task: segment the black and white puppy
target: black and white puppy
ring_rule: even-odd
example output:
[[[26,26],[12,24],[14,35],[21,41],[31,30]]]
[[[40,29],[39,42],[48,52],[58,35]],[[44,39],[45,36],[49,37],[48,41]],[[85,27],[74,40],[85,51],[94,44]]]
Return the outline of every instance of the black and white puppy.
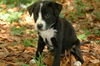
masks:
[[[77,66],[82,66],[80,65],[84,62],[81,54],[80,47],[80,42],[78,38],[77,38],[74,30],[72,26],[68,21],[64,19],[59,17],[60,11],[61,13],[62,5],[54,2],[48,1],[38,1],[40,2],[35,2],[35,3],[28,7],[29,14],[32,15],[33,15],[33,17],[35,20],[35,28],[38,32],[39,37],[38,41],[38,45],[36,55],[36,57],[39,57],[39,54],[41,54],[43,50],[45,45],[47,45],[49,50],[53,50],[54,56],[54,60],[52,66],[60,66],[60,55],[66,51],[64,50],[68,50],[72,49],[71,53],[74,55],[77,60],[77,62],[75,64],[79,63],[78,64]]]

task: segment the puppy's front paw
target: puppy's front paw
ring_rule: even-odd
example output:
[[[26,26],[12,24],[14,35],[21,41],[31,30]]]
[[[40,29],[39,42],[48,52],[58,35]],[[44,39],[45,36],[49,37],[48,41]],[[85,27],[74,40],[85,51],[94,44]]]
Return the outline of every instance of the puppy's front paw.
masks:
[[[80,61],[76,61],[74,64],[74,66],[82,66],[81,62]]]
[[[31,61],[30,59],[30,64],[35,64],[36,62],[35,58],[34,60],[33,58]]]

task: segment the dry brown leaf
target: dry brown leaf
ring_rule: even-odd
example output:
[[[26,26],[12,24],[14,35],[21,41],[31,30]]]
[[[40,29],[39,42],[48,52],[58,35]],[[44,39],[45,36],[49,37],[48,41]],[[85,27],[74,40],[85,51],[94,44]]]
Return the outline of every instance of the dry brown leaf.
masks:
[[[93,64],[100,63],[100,60],[96,59],[94,60],[90,60],[90,62],[95,63]]]
[[[14,12],[18,11],[19,8],[15,7],[14,8],[10,8],[6,11],[12,12]]]
[[[19,51],[23,51],[25,48],[23,44],[18,44],[14,46],[15,49]]]
[[[51,53],[48,53],[45,57],[43,61],[47,66],[52,66],[53,60],[54,57],[53,57]]]
[[[66,55],[66,57],[61,57],[60,65],[63,66],[69,66],[74,65],[72,64],[76,61],[74,57],[75,56],[70,55],[72,56],[69,55]],[[54,57],[52,54],[53,53],[48,52],[50,53],[46,54],[46,55],[43,61],[44,61],[44,63],[48,66],[52,66],[53,61]],[[68,57],[67,58],[67,56],[68,56]]]
[[[0,7],[5,8],[6,8],[7,5],[2,4],[1,6],[0,4]]]
[[[0,66],[6,66],[6,63],[4,62],[0,62]]]
[[[7,49],[3,47],[3,48],[0,52],[0,58],[4,58],[9,55],[9,53]]]
[[[26,47],[24,52],[31,52],[32,53],[36,51],[36,49],[32,47]]]
[[[9,38],[9,34],[0,34],[0,38],[6,39]]]

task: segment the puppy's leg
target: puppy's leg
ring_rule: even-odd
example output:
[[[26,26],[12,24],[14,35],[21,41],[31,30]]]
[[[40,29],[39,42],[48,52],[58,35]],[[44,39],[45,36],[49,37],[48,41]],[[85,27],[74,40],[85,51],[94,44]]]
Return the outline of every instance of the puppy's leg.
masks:
[[[60,37],[61,38],[57,37],[56,39],[52,39],[52,41],[54,48],[54,58],[53,65],[51,66],[60,66],[60,58],[62,46],[62,38]]]
[[[39,36],[38,43],[37,52],[36,50],[36,55],[35,59],[30,60],[30,63],[35,64],[36,62],[37,59],[38,61],[39,56],[42,52],[44,48],[45,44],[42,38],[42,37]]]
[[[40,56],[43,51],[45,44],[45,43],[42,38],[43,37],[39,36],[38,43],[38,45],[36,53],[36,60],[39,56],[39,54]]]
[[[56,46],[54,49],[54,58],[53,65],[51,66],[60,66],[60,60],[61,50],[61,46]],[[60,45],[62,44],[57,44]],[[58,43],[58,42],[57,41],[57,43]]]
[[[75,64],[75,66],[82,66],[80,65],[84,63],[84,62],[83,58],[81,54],[80,47],[80,43],[78,39],[76,42],[77,43],[75,43],[73,48],[71,52],[75,57],[77,61]]]

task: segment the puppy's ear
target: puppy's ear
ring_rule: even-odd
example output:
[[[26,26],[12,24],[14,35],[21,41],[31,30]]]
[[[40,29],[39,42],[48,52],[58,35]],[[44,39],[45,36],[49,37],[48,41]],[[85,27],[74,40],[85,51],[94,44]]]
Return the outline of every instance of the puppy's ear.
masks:
[[[62,5],[54,2],[50,2],[49,5],[53,8],[53,12],[54,11],[56,16],[58,17],[62,9]]]
[[[35,7],[36,7],[36,5],[38,4],[34,3],[27,8],[30,15],[31,16],[33,12]]]

